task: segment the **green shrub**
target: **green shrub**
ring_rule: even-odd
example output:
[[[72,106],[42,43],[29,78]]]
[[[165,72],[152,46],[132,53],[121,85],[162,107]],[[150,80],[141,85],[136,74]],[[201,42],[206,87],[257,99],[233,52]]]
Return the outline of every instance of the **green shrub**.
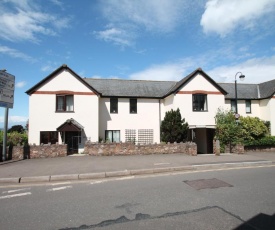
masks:
[[[245,146],[275,146],[275,136],[266,136],[260,139],[254,140],[246,140],[244,143]]]
[[[7,133],[7,145],[16,145],[18,144],[23,145],[28,143],[28,137],[27,133],[19,133],[15,131],[16,132],[13,132]],[[0,133],[0,143],[2,146],[3,142],[3,136],[4,132],[2,130]]]

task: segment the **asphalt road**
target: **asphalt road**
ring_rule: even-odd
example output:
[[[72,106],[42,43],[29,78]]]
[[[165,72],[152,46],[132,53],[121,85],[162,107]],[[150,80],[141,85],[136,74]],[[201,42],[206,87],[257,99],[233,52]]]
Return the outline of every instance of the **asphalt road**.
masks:
[[[266,167],[182,173],[171,175],[154,175],[150,176],[121,178],[97,181],[87,181],[79,183],[66,183],[22,186],[12,186],[0,187],[0,223],[1,229],[95,229],[220,229],[233,229],[241,225],[255,224],[248,221],[252,218],[261,221],[256,222],[258,229],[274,229],[271,216],[275,213],[275,166],[267,166]]]

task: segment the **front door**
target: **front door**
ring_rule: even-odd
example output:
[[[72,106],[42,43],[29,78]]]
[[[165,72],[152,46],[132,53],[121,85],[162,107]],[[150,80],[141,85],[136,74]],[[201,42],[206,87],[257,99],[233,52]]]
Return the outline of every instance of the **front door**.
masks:
[[[68,150],[68,154],[71,154],[78,153],[78,147],[80,136],[79,132],[73,131],[69,131],[65,132],[65,142],[67,145]]]

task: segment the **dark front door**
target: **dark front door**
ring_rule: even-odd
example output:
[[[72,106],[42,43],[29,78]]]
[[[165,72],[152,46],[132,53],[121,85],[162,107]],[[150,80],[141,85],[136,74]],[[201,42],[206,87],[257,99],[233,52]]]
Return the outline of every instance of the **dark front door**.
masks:
[[[211,128],[207,129],[207,153],[213,153],[213,141],[215,134],[215,129],[209,129]]]
[[[79,139],[80,137],[79,132],[71,131],[73,132],[68,131],[66,132],[65,133],[65,142],[67,145],[68,150],[68,154],[78,153],[78,149]]]

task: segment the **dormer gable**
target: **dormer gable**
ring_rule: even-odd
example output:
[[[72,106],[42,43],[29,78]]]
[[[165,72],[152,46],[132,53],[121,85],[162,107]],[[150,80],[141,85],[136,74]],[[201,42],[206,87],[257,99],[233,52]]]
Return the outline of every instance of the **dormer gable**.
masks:
[[[165,96],[165,97],[170,95],[172,94],[183,93],[187,92],[190,93],[206,93],[208,92],[216,94],[221,94],[225,95],[228,93],[209,76],[200,68],[199,68],[194,71],[178,82],[176,84]]]

